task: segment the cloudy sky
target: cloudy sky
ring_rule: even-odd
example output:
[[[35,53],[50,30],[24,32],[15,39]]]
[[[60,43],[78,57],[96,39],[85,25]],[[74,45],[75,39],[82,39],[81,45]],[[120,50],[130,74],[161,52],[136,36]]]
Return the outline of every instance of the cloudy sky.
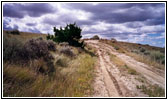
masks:
[[[120,41],[124,41],[138,43],[147,44],[155,46],[164,47],[165,43],[165,3],[59,3],[55,3],[3,3],[3,29],[6,30],[17,29],[21,31],[40,33],[48,33],[53,34],[53,27],[55,26],[57,27],[64,26],[67,24],[76,22],[78,26],[82,27],[82,34],[83,38],[89,38],[95,35],[99,35],[100,37],[109,39],[111,38],[115,38]]]

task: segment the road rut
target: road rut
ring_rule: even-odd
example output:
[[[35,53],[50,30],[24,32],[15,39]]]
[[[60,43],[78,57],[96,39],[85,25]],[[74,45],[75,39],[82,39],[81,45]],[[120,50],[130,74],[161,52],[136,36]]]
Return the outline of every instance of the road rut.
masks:
[[[144,77],[145,77],[147,81],[153,83],[151,84],[156,84],[163,88],[165,88],[165,79],[163,75],[159,75],[159,74],[152,71],[150,66],[147,65],[143,63],[137,61],[131,57],[126,55],[122,53],[118,53],[113,47],[107,44],[94,40],[90,40],[86,41],[86,43],[93,47],[97,49],[97,54],[99,58],[99,63],[97,69],[97,76],[95,80],[95,92],[94,96],[104,97],[108,96],[109,97],[131,97],[136,96],[143,97],[148,96],[136,88],[137,85],[141,85],[141,83],[135,79],[135,76],[128,75],[124,77],[118,68],[118,67],[114,65],[109,56],[108,53],[115,55],[123,61],[131,68],[135,70],[139,73]],[[104,92],[99,92],[102,90]]]

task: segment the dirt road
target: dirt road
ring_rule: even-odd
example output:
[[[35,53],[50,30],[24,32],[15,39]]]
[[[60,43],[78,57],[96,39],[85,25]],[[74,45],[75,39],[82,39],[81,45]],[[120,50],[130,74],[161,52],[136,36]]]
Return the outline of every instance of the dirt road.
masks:
[[[138,78],[143,77],[148,83],[152,84],[156,84],[163,88],[165,88],[165,80],[164,76],[158,73],[156,73],[151,69],[152,67],[145,64],[137,61],[131,57],[128,56],[122,53],[118,53],[113,47],[107,44],[100,42],[96,40],[87,40],[86,43],[95,48],[96,48],[98,57],[99,57],[99,63],[96,69],[97,73],[95,74],[97,75],[95,79],[94,88],[95,92],[93,96],[104,97],[132,97],[136,96],[141,97],[149,96],[139,91],[141,90],[137,89],[137,85],[140,85],[145,84],[137,80]],[[123,75],[121,71],[119,69],[110,59],[110,57],[108,53],[115,55],[123,61],[131,68],[137,71],[141,75]]]

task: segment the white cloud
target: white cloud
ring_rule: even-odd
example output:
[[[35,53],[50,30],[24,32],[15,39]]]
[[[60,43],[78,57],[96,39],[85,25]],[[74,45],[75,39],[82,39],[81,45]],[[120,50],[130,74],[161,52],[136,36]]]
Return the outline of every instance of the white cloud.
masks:
[[[163,25],[155,25],[151,26],[144,26],[139,29],[139,32],[146,33],[151,33],[149,34],[154,33],[163,32],[165,30],[165,26]]]
[[[83,27],[83,31],[89,32],[88,31],[94,32],[98,32],[99,34],[99,32],[108,30],[111,25],[111,24],[106,23],[102,22],[99,22],[95,25],[91,25],[88,27],[89,26],[85,26]]]

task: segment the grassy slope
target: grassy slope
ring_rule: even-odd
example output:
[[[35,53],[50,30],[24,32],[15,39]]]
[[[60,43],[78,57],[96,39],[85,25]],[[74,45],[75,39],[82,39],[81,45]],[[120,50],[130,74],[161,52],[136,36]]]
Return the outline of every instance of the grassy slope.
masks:
[[[165,65],[164,62],[165,64],[164,60],[165,61],[164,57],[165,53],[164,48],[155,47],[147,45],[143,45],[134,43],[121,42],[117,42],[113,43],[109,40],[100,40],[100,41],[108,44],[113,46],[117,51],[121,53],[125,53],[126,55],[130,56],[139,61],[155,67],[156,68],[165,70],[163,69],[165,69]]]
[[[28,63],[27,65],[13,64],[7,62],[3,64],[3,96],[16,97],[20,96],[27,97],[45,96],[50,97],[57,96],[61,97],[64,96],[69,97],[88,96],[92,94],[92,90],[91,83],[93,81],[94,71],[94,65],[96,61],[96,57],[91,55],[85,51],[79,51],[79,49],[74,47],[71,47],[73,52],[76,54],[75,58],[71,58],[65,55],[61,54],[56,51],[57,52],[50,52],[55,56],[54,61],[54,66],[56,70],[52,75],[46,75],[40,74],[34,71],[32,67],[41,66],[46,66],[45,62],[41,59],[35,60],[37,61],[32,61],[32,63]],[[24,42],[30,39],[35,38],[41,37],[45,38],[46,35],[41,34],[23,33],[23,32],[19,35],[15,35],[7,34],[4,32],[8,37],[12,38],[16,38]],[[65,47],[58,45],[56,45],[58,50]],[[62,62],[58,63],[58,60]],[[91,52],[91,49],[90,51],[87,52]]]
[[[16,38],[22,41],[23,42],[27,41],[28,40],[33,38],[37,38],[42,37],[44,39],[45,39],[47,35],[46,34],[34,33],[24,32],[20,32],[20,35],[14,35],[6,33],[9,31],[3,31],[3,35],[7,35],[7,36],[12,38]]]

